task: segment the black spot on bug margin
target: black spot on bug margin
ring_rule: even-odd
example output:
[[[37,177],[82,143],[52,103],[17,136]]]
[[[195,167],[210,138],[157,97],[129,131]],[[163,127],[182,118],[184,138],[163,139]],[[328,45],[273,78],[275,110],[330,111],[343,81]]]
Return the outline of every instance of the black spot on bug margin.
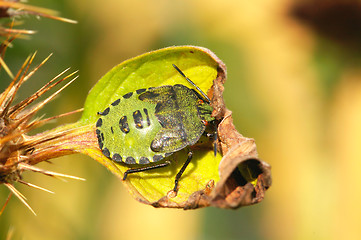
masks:
[[[112,160],[116,162],[122,162],[122,157],[118,154],[117,153],[112,156]]]
[[[156,162],[162,160],[164,157],[161,155],[154,155],[153,158],[153,162]]]
[[[98,141],[99,148],[102,149],[103,149],[103,141],[101,137],[101,133],[100,130],[97,129],[96,132],[97,137]]]
[[[101,127],[102,125],[102,120],[103,119],[99,118],[96,123],[96,127]]]
[[[121,99],[118,99],[116,100],[112,103],[110,104],[113,106],[115,106],[119,104],[120,100]]]
[[[109,106],[108,108],[107,108],[102,112],[98,112],[98,114],[104,116],[108,114],[110,110]]]
[[[135,93],[140,94],[146,91],[146,89],[139,89],[135,91],[137,92]]]
[[[134,158],[132,157],[127,157],[125,161],[126,164],[136,164],[136,162]]]
[[[127,99],[131,97],[133,94],[133,92],[130,92],[128,93],[124,95],[123,94],[123,98]]]
[[[104,146],[102,141],[100,141],[102,140],[98,138],[98,144],[100,149],[103,149],[103,145]]]
[[[105,147],[102,151],[103,154],[108,158],[110,158],[110,153],[108,149],[106,148]]]
[[[96,134],[98,138],[99,138],[101,131],[98,129],[96,129]]]
[[[146,157],[141,157],[139,161],[139,164],[146,164],[150,163],[149,159]]]

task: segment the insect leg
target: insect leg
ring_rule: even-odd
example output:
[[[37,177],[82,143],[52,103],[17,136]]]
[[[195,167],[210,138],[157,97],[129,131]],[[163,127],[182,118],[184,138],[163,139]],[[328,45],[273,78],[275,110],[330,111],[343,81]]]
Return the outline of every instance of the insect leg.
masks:
[[[192,158],[193,153],[190,149],[188,152],[188,156],[187,159],[180,170],[177,174],[175,178],[175,185],[173,189],[174,192],[177,192],[178,190],[178,184],[179,180],[187,167],[189,164]]]
[[[217,133],[217,131],[214,136],[214,144],[213,142],[214,156],[218,155],[217,154],[217,135],[218,137]]]
[[[209,138],[213,138],[213,144],[214,156],[218,155],[217,154],[217,144],[218,136],[217,131],[213,133],[206,133],[206,136]]]
[[[133,173],[141,172],[150,170],[164,167],[168,166],[170,163],[170,161],[165,161],[164,163],[160,163],[156,165],[149,166],[138,168],[129,169],[124,173],[123,180],[126,180],[128,174]]]

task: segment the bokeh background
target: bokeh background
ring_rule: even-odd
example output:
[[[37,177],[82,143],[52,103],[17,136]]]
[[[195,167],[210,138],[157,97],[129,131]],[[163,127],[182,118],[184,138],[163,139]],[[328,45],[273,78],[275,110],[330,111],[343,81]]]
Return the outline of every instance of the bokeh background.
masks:
[[[44,163],[39,167],[86,178],[87,182],[71,181],[65,182],[31,173],[24,174],[26,180],[55,191],[54,195],[17,185],[39,216],[34,216],[16,198],[12,198],[0,219],[0,239],[4,239],[9,231],[13,232],[12,239],[158,239],[214,240],[219,239],[359,239],[361,214],[361,146],[361,8],[360,1],[322,0],[225,0],[221,1],[209,0],[97,0],[29,0],[29,4],[58,10],[62,16],[79,21],[76,25],[25,15],[22,27],[39,31],[28,40],[17,40],[5,56],[8,64],[14,73],[27,56],[37,50],[39,62],[49,54],[54,53],[51,59],[22,89],[21,96],[26,96],[66,68],[79,69],[79,78],[41,113],[50,116],[81,108],[88,92],[98,79],[113,67],[124,60],[148,51],[168,46],[189,44],[207,47],[216,53],[228,66],[228,76],[224,95],[228,108],[232,110],[236,126],[244,136],[255,138],[261,158],[272,165],[273,185],[267,192],[264,201],[256,205],[235,210],[209,208],[192,211],[168,209],[155,209],[137,202],[130,197],[121,182],[98,163],[86,156],[76,155],[53,159],[52,164]],[[79,115],[60,120],[46,128],[78,120]],[[9,192],[3,186],[0,190],[1,206]],[[11,80],[2,72],[1,89]]]

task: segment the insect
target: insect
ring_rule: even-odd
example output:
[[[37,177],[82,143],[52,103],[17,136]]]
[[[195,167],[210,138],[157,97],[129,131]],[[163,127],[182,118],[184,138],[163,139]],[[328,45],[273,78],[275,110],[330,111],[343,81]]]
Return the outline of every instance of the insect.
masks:
[[[126,164],[130,168],[124,173],[123,180],[126,180],[128,174],[145,171],[167,166],[172,162],[166,158],[175,152],[188,148],[188,155],[187,159],[176,176],[173,190],[176,194],[178,190],[178,183],[183,173],[192,159],[193,152],[187,147],[195,144],[203,134],[210,138],[214,138],[214,152],[217,152],[215,143],[217,136],[215,119],[211,116],[213,109],[210,105],[210,100],[206,94],[187,77],[174,63],[173,66],[187,81],[193,85],[196,89],[191,89],[181,84],[153,87],[146,89],[139,89],[134,92],[129,92],[122,97],[116,100],[102,112],[98,112],[99,117],[96,123],[96,132],[99,146],[105,156],[115,162]],[[207,133],[206,129],[206,125],[211,126],[211,131]]]

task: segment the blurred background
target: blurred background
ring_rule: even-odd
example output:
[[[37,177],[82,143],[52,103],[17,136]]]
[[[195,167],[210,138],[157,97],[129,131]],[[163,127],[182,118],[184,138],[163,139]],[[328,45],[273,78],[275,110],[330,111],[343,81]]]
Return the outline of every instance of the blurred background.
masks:
[[[55,53],[48,62],[23,88],[20,96],[27,96],[67,67],[80,71],[80,77],[43,111],[47,117],[81,108],[88,92],[100,77],[120,62],[148,51],[168,46],[189,44],[207,47],[216,53],[227,65],[228,73],[224,96],[228,108],[232,110],[236,126],[243,136],[255,138],[261,159],[272,165],[273,185],[266,193],[264,201],[256,205],[235,210],[209,208],[192,211],[172,209],[156,209],[139,203],[130,197],[120,180],[95,161],[86,156],[76,155],[54,159],[51,164],[43,163],[39,167],[86,178],[87,182],[71,181],[65,182],[31,173],[23,174],[26,180],[54,191],[54,195],[17,185],[37,214],[37,218],[13,196],[0,219],[0,239],[4,239],[9,231],[13,232],[13,239],[187,239],[191,240],[236,239],[360,239],[361,187],[361,88],[361,1],[332,0],[257,0],[253,1],[233,0],[216,1],[212,0],[133,0],[92,0],[28,0],[29,4],[57,10],[63,16],[80,22],[74,25],[31,16],[24,17],[22,28],[38,30],[29,40],[16,40],[13,48],[8,50],[6,57],[9,66],[14,73],[29,54],[38,51],[37,64],[51,53]],[[46,128],[78,120],[79,115],[66,118]],[[1,207],[9,193],[3,186],[0,190]],[[10,80],[2,71],[2,90]]]

